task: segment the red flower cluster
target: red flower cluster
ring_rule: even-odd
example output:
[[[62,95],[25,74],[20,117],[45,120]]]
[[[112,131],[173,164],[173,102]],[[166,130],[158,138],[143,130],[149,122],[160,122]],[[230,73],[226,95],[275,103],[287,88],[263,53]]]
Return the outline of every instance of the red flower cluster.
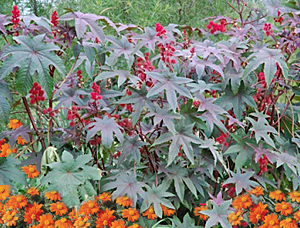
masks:
[[[264,27],[263,29],[268,37],[270,35],[273,34],[272,25],[269,23],[265,23],[264,26]]]
[[[263,157],[259,158],[258,163],[259,163],[259,167],[260,169],[258,175],[262,175],[260,174],[267,172],[268,159],[267,158],[265,154]]]
[[[137,64],[138,68],[137,73],[141,81],[145,81],[146,80],[146,76],[145,71],[152,71],[154,70],[154,66],[151,63],[150,59],[149,58],[150,54],[151,53],[147,52],[143,55],[145,56],[144,59],[141,57],[137,58]]]
[[[20,17],[19,19],[20,15],[20,11],[18,10],[18,6],[14,5],[13,8],[12,12],[11,10],[12,16],[13,29],[17,29],[15,28],[19,27]],[[19,34],[19,32],[18,31],[13,35],[18,36]]]
[[[114,115],[115,119],[119,122],[117,122],[119,126],[120,126],[125,129],[125,130],[128,134],[130,137],[133,133],[133,131],[131,131],[132,127],[132,122],[127,118],[122,119],[124,120],[119,120],[119,115]]]
[[[221,135],[220,136],[216,138],[216,141],[221,144],[224,144],[225,147],[228,147],[229,144],[226,142],[226,140],[229,136],[229,135],[228,131],[225,135],[224,132],[221,131]]]
[[[34,104],[38,102],[39,101],[45,101],[44,92],[40,85],[36,82],[34,82],[32,87],[30,91],[29,90],[30,96],[30,104]]]
[[[280,17],[281,13],[278,9],[277,12],[277,18],[273,18],[274,20],[274,22],[279,22],[277,23],[282,24],[283,20],[284,20],[282,16],[281,15]]]
[[[74,118],[75,119],[77,118],[80,119],[80,117],[77,111],[77,110],[81,110],[79,109],[81,108],[74,105],[68,112],[67,117],[68,120],[73,120],[70,122],[70,126],[72,127],[75,126]]]
[[[195,108],[199,108],[199,107],[201,103],[199,100],[195,100],[193,101],[193,105]]]
[[[267,85],[265,80],[265,76],[263,72],[260,72],[258,75],[258,81],[260,84],[262,88],[258,88],[257,91],[257,92],[253,97],[253,98],[258,105],[258,110],[261,111],[265,109],[265,104],[270,104],[272,100],[272,94],[268,94],[267,96],[266,89]],[[272,83],[276,82],[275,81],[275,78],[273,78],[271,82]],[[279,75],[279,71],[277,71],[276,73],[277,77]]]
[[[78,79],[78,81],[81,81],[83,76],[82,77],[82,72],[83,71],[79,70],[76,72]]]
[[[56,11],[54,11],[51,16],[51,22],[53,26],[54,27],[55,27],[59,24],[58,19],[58,15]]]
[[[163,36],[161,37],[166,38],[166,31],[163,26],[162,27],[160,23],[156,23],[155,28],[156,32],[157,32],[156,36]]]
[[[213,34],[217,31],[224,32],[226,31],[226,20],[222,20],[221,19],[220,24],[216,23],[212,21],[211,20],[207,26],[206,25],[207,29],[209,29],[211,34]]]
[[[43,109],[42,112],[44,115],[49,114],[50,117],[53,117],[54,116],[54,112],[50,106],[48,109]],[[56,113],[58,113],[58,110],[55,110]]]
[[[160,49],[160,53],[162,61],[168,64],[169,63],[174,64],[176,63],[176,59],[172,58],[174,55],[174,53],[176,49],[171,45],[175,44],[173,42],[169,43],[165,44],[165,45],[161,43],[156,46]]]
[[[92,89],[91,95],[91,99],[95,100],[96,101],[102,99],[102,96],[100,94],[101,90],[100,92],[100,88],[94,81],[91,87]]]

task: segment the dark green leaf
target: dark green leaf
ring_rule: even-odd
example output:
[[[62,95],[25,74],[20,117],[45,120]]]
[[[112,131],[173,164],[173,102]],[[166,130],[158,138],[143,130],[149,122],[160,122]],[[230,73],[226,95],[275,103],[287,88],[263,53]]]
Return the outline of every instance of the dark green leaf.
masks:
[[[53,79],[48,75],[50,65],[54,66],[58,72],[64,75],[65,73],[65,69],[62,60],[53,52],[61,49],[52,43],[43,43],[44,35],[39,35],[32,38],[32,39],[28,36],[22,36],[14,37],[15,41],[19,44],[8,46],[2,55],[2,57],[7,57],[1,66],[0,71],[0,79],[1,79],[8,75],[15,67],[19,67],[17,80],[18,84],[23,86],[20,92],[24,95],[28,95],[27,94],[32,85],[32,78],[35,73],[38,74],[40,83],[42,87],[50,98],[52,96],[53,84]]]

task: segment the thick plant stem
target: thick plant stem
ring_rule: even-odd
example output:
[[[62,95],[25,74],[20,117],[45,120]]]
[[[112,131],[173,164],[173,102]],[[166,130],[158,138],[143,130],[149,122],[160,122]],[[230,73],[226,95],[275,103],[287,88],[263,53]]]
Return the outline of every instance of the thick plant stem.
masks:
[[[22,97],[22,100],[24,104],[26,111],[29,117],[31,123],[35,131],[38,138],[42,145],[43,150],[47,149],[46,148],[46,146],[44,140],[40,135],[36,125],[33,117],[31,112],[27,101],[25,97]]]

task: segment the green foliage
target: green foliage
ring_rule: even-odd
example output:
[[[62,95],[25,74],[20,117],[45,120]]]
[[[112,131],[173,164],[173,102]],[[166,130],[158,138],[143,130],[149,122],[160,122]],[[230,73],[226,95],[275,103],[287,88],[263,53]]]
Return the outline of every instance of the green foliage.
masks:
[[[7,121],[8,114],[19,112],[26,114],[21,120],[25,126],[9,126],[14,130],[6,130],[0,133],[0,140],[5,139],[11,146],[21,150],[18,155],[23,164],[35,163],[42,172],[38,180],[29,180],[40,184],[47,191],[55,190],[62,194],[64,202],[69,206],[77,206],[83,201],[104,191],[112,191],[112,198],[128,196],[141,213],[153,206],[155,214],[161,219],[164,215],[162,206],[176,209],[178,218],[163,221],[176,227],[196,226],[197,217],[192,214],[192,209],[202,202],[212,202],[212,209],[202,213],[210,216],[204,227],[211,227],[219,223],[223,227],[231,227],[227,219],[232,191],[241,194],[259,185],[268,190],[292,188],[296,189],[300,186],[299,137],[299,70],[296,27],[300,20],[295,14],[283,13],[284,21],[272,27],[271,36],[265,35],[264,22],[280,16],[271,11],[269,17],[265,9],[245,7],[244,1],[228,1],[238,13],[236,20],[223,15],[208,19],[203,29],[171,24],[164,26],[157,24],[159,17],[142,18],[145,22],[154,21],[149,27],[114,22],[105,16],[94,14],[95,9],[89,13],[77,12],[76,5],[65,14],[59,14],[58,26],[44,18],[27,16],[20,20],[20,26],[11,27],[10,18],[2,15],[0,19],[0,29],[5,36],[6,45],[2,51],[0,71],[0,117]],[[30,89],[36,79],[40,82],[43,90],[47,92],[46,100],[28,103],[27,99],[36,96]],[[10,156],[1,160],[4,172],[11,168],[17,183],[22,181],[17,175],[15,160]],[[116,0],[108,2],[93,1],[90,5],[97,4],[102,6],[116,2],[124,6],[125,14],[136,3],[138,7],[141,2]],[[150,0],[146,5],[154,2],[154,12],[164,12],[165,1]],[[157,222],[143,218],[139,222],[145,226],[151,226]],[[27,145],[15,144],[19,135],[27,141]],[[13,184],[11,179],[2,174],[3,183]],[[189,3],[180,0],[182,10]],[[177,7],[169,4],[168,13]],[[281,6],[282,13],[289,9]],[[103,14],[114,10],[109,8]]]
[[[48,73],[50,65],[54,66],[61,74],[65,74],[65,68],[61,61],[59,57],[52,52],[60,50],[56,45],[48,43],[49,44],[43,43],[44,35],[40,35],[32,38],[28,36],[20,36],[14,38],[18,45],[12,45],[6,48],[1,57],[7,57],[3,63],[1,67],[0,74],[0,79],[2,79],[8,75],[15,67],[19,68],[17,73],[16,84],[18,90],[21,94],[25,96],[29,91],[31,87],[34,80],[33,78],[36,72],[42,87],[47,93],[50,98],[52,96],[53,80]]]
[[[6,158],[4,157],[0,157],[0,184],[3,185],[9,185],[16,189],[15,184],[16,183],[24,185],[26,184],[26,179],[24,173],[23,173],[18,169],[17,165],[21,164],[20,163],[18,160],[10,157]]]
[[[214,202],[212,202],[212,206],[213,206],[212,210],[208,210],[201,212],[203,214],[209,216],[209,218],[206,223],[205,228],[209,228],[212,227],[218,223],[220,223],[223,228],[230,228],[232,227],[228,221],[227,219],[228,215],[232,212],[229,209],[230,203],[231,205],[231,200],[223,202],[221,205],[218,205]]]
[[[51,168],[51,172],[48,173],[41,183],[45,184],[49,184],[47,190],[50,191],[54,190],[58,192],[63,195],[63,199],[67,206],[77,206],[80,204],[79,197],[79,192],[85,195],[92,196],[96,194],[95,190],[89,182],[91,180],[100,180],[100,175],[97,169],[85,164],[91,161],[91,155],[81,155],[74,159],[72,154],[66,151],[64,151],[62,155],[62,159],[58,162],[54,162],[47,165]]]

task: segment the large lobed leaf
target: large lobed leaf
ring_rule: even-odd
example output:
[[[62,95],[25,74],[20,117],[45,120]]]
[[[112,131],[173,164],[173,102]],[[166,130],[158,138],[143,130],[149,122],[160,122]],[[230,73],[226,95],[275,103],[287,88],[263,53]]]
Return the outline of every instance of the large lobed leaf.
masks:
[[[76,206],[80,205],[78,192],[80,188],[82,192],[82,186],[86,184],[87,181],[92,180],[100,180],[101,177],[97,168],[86,165],[92,158],[90,155],[82,155],[77,157],[77,159],[74,159],[72,154],[64,150],[61,161],[52,163],[47,165],[52,169],[46,176],[42,181],[43,184],[49,184],[47,191],[57,190],[62,196],[63,201],[65,202],[67,206]]]
[[[25,96],[31,88],[34,74],[37,73],[40,83],[42,87],[50,98],[52,96],[53,84],[53,79],[49,75],[49,66],[51,65],[55,67],[61,74],[65,74],[65,68],[63,63],[61,59],[53,52],[61,49],[53,44],[44,42],[44,35],[39,35],[32,38],[28,36],[22,36],[14,37],[14,39],[17,43],[16,45],[12,45],[6,48],[1,57],[6,57],[0,69],[0,79],[2,79],[12,72],[15,67],[19,68],[16,81],[17,83],[17,88],[21,94]]]
[[[104,116],[103,119],[101,119],[97,117],[94,118],[95,122],[89,123],[86,127],[88,130],[86,138],[86,142],[87,142],[94,136],[99,132],[101,133],[101,141],[105,148],[110,148],[113,142],[114,136],[114,132],[116,136],[119,141],[119,142],[123,142],[124,138],[124,137],[121,131],[121,127],[112,119],[107,117],[108,116]]]

